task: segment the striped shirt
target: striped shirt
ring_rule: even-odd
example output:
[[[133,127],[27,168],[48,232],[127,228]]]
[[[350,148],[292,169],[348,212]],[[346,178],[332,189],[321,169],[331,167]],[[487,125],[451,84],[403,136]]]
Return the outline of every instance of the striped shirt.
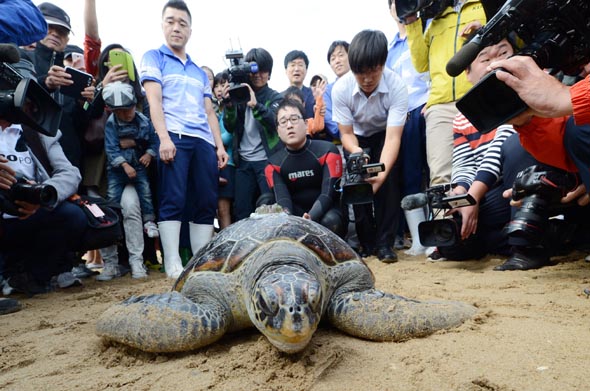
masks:
[[[451,181],[468,189],[475,180],[483,182],[490,188],[500,179],[502,170],[501,148],[505,140],[512,134],[517,133],[511,125],[502,125],[496,129],[486,134],[480,133],[460,112],[455,118],[453,124],[454,145],[453,152]]]

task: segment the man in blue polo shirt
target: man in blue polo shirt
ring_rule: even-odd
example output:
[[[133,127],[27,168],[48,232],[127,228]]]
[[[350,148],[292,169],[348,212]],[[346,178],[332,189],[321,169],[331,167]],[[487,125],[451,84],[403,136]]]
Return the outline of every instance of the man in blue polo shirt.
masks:
[[[183,270],[179,250],[181,223],[184,217],[188,218],[192,253],[196,252],[211,239],[214,229],[213,225],[217,204],[218,170],[226,165],[228,158],[221,139],[219,125],[211,100],[212,93],[207,74],[193,62],[186,52],[186,45],[191,35],[191,13],[183,0],[170,0],[164,6],[162,14],[162,26],[166,43],[158,49],[147,51],[142,60],[140,75],[149,102],[151,119],[159,139],[158,179],[159,211],[159,228],[166,272],[169,278],[177,278]]]

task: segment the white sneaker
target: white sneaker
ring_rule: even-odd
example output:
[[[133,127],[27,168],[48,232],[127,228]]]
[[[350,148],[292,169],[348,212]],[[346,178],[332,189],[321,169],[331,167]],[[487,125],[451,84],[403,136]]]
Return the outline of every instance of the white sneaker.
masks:
[[[159,233],[157,225],[152,221],[149,221],[144,224],[144,230],[149,238],[154,238],[159,237]]]
[[[117,264],[106,264],[103,269],[102,271],[96,278],[97,281],[108,281],[121,276],[119,269]]]
[[[134,279],[143,279],[148,277],[147,270],[143,262],[130,262],[131,272],[131,277]]]

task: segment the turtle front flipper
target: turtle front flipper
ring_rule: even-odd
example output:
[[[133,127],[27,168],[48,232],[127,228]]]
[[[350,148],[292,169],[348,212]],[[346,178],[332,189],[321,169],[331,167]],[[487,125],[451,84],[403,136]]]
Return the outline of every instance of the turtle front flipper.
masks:
[[[227,310],[222,306],[214,303],[198,304],[190,300],[178,292],[132,297],[111,307],[100,316],[97,323],[96,332],[99,336],[149,352],[171,352],[192,350],[213,343],[223,336],[227,330],[229,322]]]
[[[410,299],[376,290],[372,289],[366,291],[343,293],[332,298],[327,309],[327,314],[330,321],[334,326],[347,333],[357,337],[375,341],[400,341],[428,335],[438,330],[456,327],[472,317],[477,312],[476,308],[465,303],[453,301],[421,301]]]

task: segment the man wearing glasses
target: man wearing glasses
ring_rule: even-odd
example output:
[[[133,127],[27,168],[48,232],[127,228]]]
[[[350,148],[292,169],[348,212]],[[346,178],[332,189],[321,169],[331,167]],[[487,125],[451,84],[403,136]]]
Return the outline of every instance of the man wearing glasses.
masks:
[[[370,156],[370,163],[383,163],[386,170],[367,180],[372,185],[374,197],[373,204],[354,205],[356,227],[361,247],[360,256],[370,256],[374,254],[384,263],[396,262],[397,258],[393,246],[399,218],[400,200],[400,169],[397,163],[403,129],[407,114],[408,102],[406,86],[399,76],[385,67],[388,51],[388,42],[383,32],[374,30],[364,30],[356,35],[349,46],[348,57],[351,71],[339,79],[335,84],[332,91],[333,107],[333,119],[338,123],[345,154],[366,153]]]
[[[288,213],[318,222],[342,237],[345,235],[343,216],[337,204],[335,194],[335,185],[342,174],[342,159],[337,147],[331,142],[320,140],[311,140],[306,137],[307,126],[303,118],[305,110],[301,102],[293,99],[285,99],[279,105],[277,112],[277,129],[279,136],[285,147],[269,157],[265,172],[266,179],[269,187],[274,194],[275,201],[285,209]]]

